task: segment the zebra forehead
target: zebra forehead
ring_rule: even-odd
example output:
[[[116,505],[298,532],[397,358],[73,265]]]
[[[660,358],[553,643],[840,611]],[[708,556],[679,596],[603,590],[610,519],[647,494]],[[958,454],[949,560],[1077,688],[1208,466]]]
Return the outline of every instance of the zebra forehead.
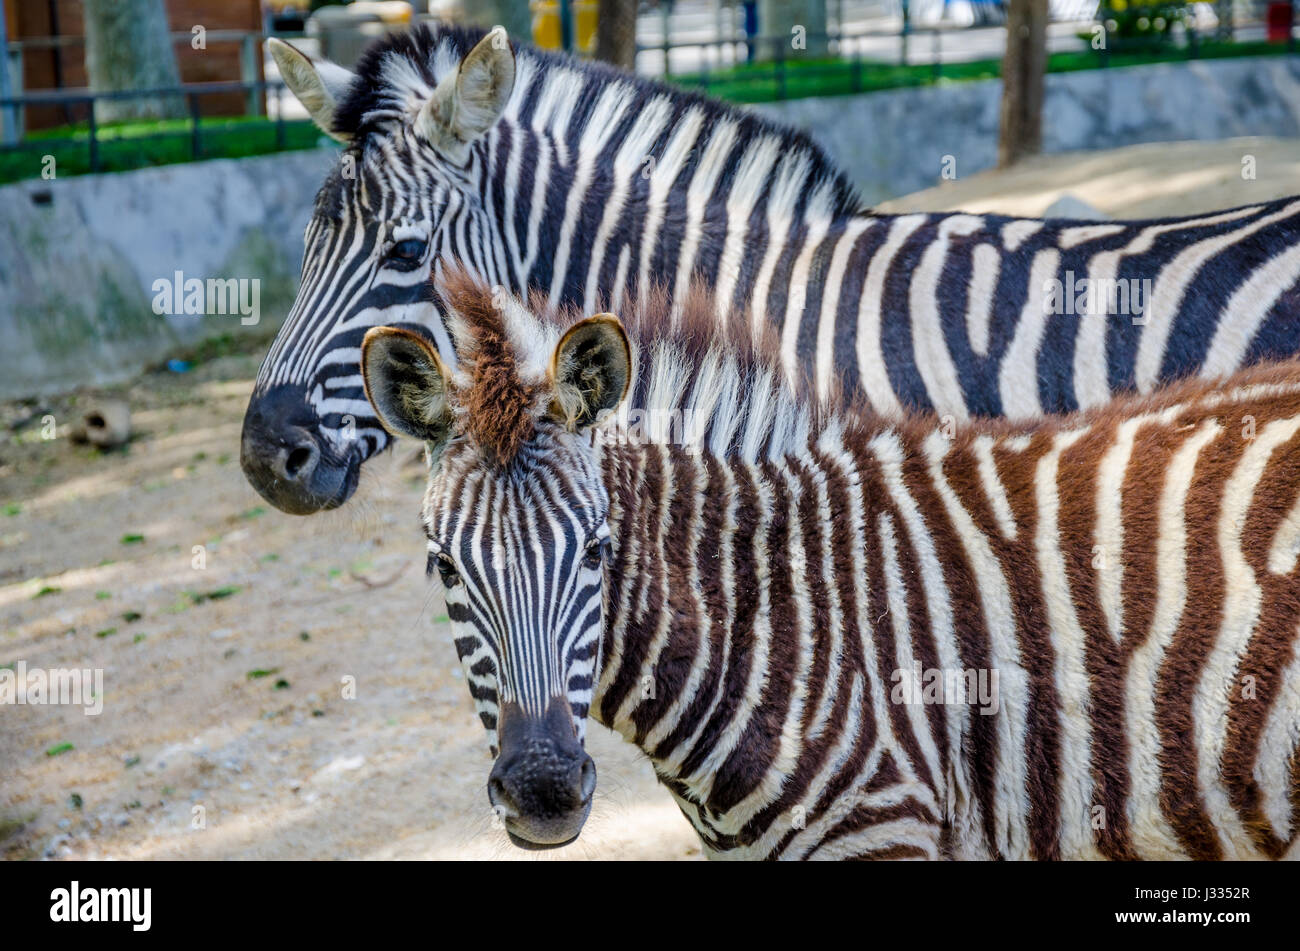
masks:
[[[453,310],[448,319],[455,350],[456,369],[451,397],[463,431],[491,465],[506,466],[513,462],[523,446],[533,437],[544,403],[548,380],[543,370],[547,344],[554,337],[513,298],[498,294],[463,271],[453,271],[439,282]]]

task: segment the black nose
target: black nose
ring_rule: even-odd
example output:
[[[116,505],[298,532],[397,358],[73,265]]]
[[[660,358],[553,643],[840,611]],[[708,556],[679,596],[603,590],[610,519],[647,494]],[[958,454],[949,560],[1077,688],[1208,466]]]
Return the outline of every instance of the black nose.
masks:
[[[250,484],[270,503],[289,514],[309,514],[341,505],[355,491],[360,462],[356,453],[339,454],[322,438],[319,421],[309,404],[303,387],[279,385],[253,397],[245,414],[241,443],[241,466]]]
[[[524,848],[549,848],[569,843],[578,835],[589,813],[596,782],[596,766],[575,736],[568,704],[555,700],[542,717],[529,717],[517,705],[507,704],[499,720],[500,752],[487,781],[489,801],[506,826],[512,841]]]

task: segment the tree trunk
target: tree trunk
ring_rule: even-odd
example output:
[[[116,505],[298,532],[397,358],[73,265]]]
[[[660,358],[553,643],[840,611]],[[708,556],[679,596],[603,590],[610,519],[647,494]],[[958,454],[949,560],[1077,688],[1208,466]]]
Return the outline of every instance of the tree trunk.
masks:
[[[181,85],[175,52],[169,37],[169,28],[163,0],[84,0],[86,67],[91,91],[102,92],[155,88]],[[126,119],[175,117],[184,114],[184,101],[177,95],[96,101],[97,121],[110,121]]]
[[[760,0],[758,22],[761,39],[757,52],[759,59],[768,60],[777,58],[798,59],[825,57],[828,52],[827,0]]]
[[[466,20],[471,24],[489,28],[500,24],[513,39],[530,44],[532,40],[531,17],[528,0],[465,0],[464,9]]]
[[[1047,62],[1046,33],[1048,14],[1048,0],[1008,0],[1006,49],[1002,66],[1003,89],[998,164],[1001,168],[1008,167],[1026,156],[1040,153],[1042,148],[1042,117],[1044,97],[1044,80]]]
[[[597,24],[595,58],[634,72],[636,53],[636,26],[637,0],[600,0]]]

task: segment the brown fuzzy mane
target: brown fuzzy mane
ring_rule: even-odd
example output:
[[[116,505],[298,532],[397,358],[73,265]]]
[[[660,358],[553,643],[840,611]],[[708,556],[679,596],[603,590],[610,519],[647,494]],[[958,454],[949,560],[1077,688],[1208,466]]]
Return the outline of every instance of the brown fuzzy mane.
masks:
[[[780,333],[766,320],[755,327],[747,310],[732,310],[720,317],[712,290],[695,283],[673,300],[666,288],[652,285],[644,295],[631,292],[615,310],[638,357],[624,406],[688,416],[693,376],[690,371],[720,357],[726,361],[727,373],[740,382],[741,404],[734,409],[747,419],[747,428],[734,433],[737,442],[723,452],[738,448],[738,440],[747,433],[752,444],[757,425],[771,427],[777,419],[770,403],[765,410],[761,393],[773,393],[778,401],[795,399],[811,421],[824,418],[827,411],[841,405],[836,392],[820,407],[808,398],[812,388],[801,370],[788,390],[780,358]],[[458,405],[459,428],[484,450],[490,464],[507,465],[535,433],[538,419],[546,415],[550,381],[521,380],[518,367],[539,355],[516,353],[503,311],[491,288],[457,268],[440,277],[437,292],[462,319],[452,333],[457,351],[460,383],[451,394]],[[603,299],[587,310],[574,305],[552,306],[541,291],[533,290],[522,305],[536,321],[561,333],[588,316],[610,308]],[[664,359],[685,372],[680,391],[650,393],[656,362]],[[700,436],[711,438],[714,428],[734,429],[735,413],[725,418],[706,414]],[[760,411],[757,417],[747,416],[751,408]]]
[[[506,332],[499,309],[495,304],[492,290],[458,269],[442,280],[442,287],[455,310],[472,333],[472,344],[466,349],[457,351],[458,364],[467,370],[472,383],[455,391],[456,400],[463,406],[465,432],[495,465],[508,465],[534,433],[537,386],[525,384],[520,378],[515,353]]]
[[[715,299],[707,288],[692,284],[687,293],[672,300],[664,288],[652,288],[643,296],[631,293],[616,313],[640,355],[627,400],[632,407],[650,406],[646,391],[652,375],[647,362],[665,355],[656,345],[665,342],[681,364],[701,368],[712,353],[725,352],[745,391],[785,378],[780,359],[780,334],[767,320],[755,328],[747,311],[734,311],[719,319]],[[543,384],[520,381],[514,351],[490,289],[463,272],[454,272],[442,282],[454,309],[463,315],[476,341],[471,353],[457,355],[471,361],[473,385],[459,396],[465,410],[466,432],[498,463],[508,463],[532,436],[542,409]],[[1119,395],[1103,405],[1071,414],[1053,414],[1029,420],[977,418],[958,424],[954,434],[959,443],[984,435],[998,437],[1050,434],[1071,426],[1092,425],[1107,419],[1120,420],[1209,397],[1216,392],[1245,386],[1293,384],[1300,380],[1300,360],[1246,367],[1221,379],[1192,378],[1171,382],[1149,395]],[[825,401],[816,401],[806,370],[800,370],[792,388],[780,387],[807,415],[814,431],[831,418],[837,418],[851,444],[865,443],[884,428],[893,428],[920,440],[942,420],[930,412],[915,409],[885,416],[875,412],[860,394],[846,395],[835,380]],[[589,314],[574,306],[552,307],[541,292],[533,291],[525,306],[535,318],[562,331]],[[660,408],[684,407],[688,393],[680,393],[680,403]],[[605,310],[604,301],[592,309]]]

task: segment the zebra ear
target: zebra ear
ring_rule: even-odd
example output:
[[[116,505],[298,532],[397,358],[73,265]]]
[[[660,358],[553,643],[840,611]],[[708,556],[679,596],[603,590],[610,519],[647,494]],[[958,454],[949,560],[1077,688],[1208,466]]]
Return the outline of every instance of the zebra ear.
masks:
[[[415,131],[454,162],[462,163],[468,158],[468,145],[487,131],[503,114],[514,87],[516,68],[514,53],[505,30],[498,26],[484,36],[463,58],[456,71],[444,77],[420,111],[415,124]]]
[[[395,434],[405,435],[441,446],[451,435],[452,416],[447,399],[447,372],[435,349],[423,338],[412,331],[390,327],[376,327],[368,331],[362,342],[361,365],[365,392],[385,428]]]
[[[630,346],[623,327],[616,316],[606,313],[584,319],[569,329],[558,343],[552,359],[551,374],[553,384],[552,415],[571,429],[581,429],[603,422],[622,402],[631,381],[632,365]]]
[[[338,101],[343,96],[354,77],[351,71],[328,61],[313,62],[303,53],[287,43],[273,37],[267,40],[268,46],[285,83],[308,112],[313,121],[322,131],[341,142],[347,143],[351,137],[334,131],[333,123]]]

